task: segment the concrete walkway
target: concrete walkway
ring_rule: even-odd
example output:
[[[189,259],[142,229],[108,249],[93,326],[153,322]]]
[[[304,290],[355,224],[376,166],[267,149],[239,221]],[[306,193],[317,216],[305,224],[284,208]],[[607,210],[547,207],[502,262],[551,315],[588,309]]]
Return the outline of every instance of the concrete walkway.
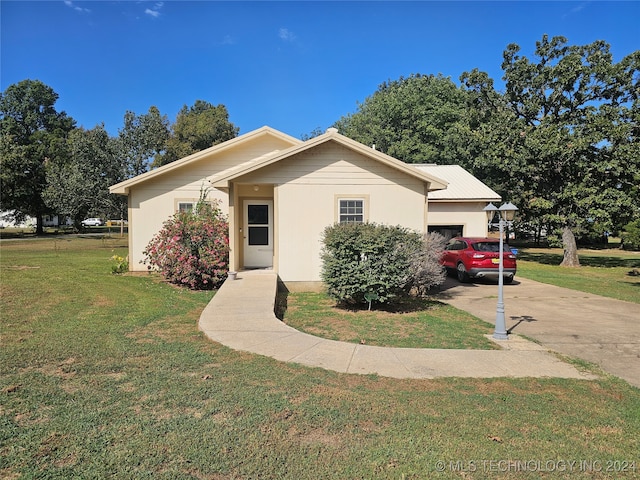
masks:
[[[507,321],[507,330],[514,334],[521,334],[534,339],[551,350],[597,364],[604,370],[627,381],[636,387],[640,387],[640,305],[632,303],[545,284],[517,277],[514,283],[504,287],[505,314]],[[495,283],[476,282],[462,285],[450,277],[445,284],[440,296],[441,300],[494,324],[495,320],[497,288]]]
[[[284,362],[290,362],[352,374],[376,374],[387,377],[398,378],[473,377],[483,378],[500,377],[550,377],[591,379],[595,377],[580,371],[549,353],[543,347],[515,336],[505,342],[500,342],[503,350],[471,350],[392,348],[361,345],[324,339],[300,332],[290,327],[275,317],[274,309],[277,287],[277,275],[270,270],[240,272],[236,280],[227,280],[201,314],[198,327],[212,340],[234,349],[268,356]]]

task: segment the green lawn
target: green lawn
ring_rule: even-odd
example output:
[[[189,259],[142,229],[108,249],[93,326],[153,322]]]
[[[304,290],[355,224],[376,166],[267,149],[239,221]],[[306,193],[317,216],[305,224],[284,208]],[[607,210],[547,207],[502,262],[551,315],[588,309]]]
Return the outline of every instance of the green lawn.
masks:
[[[371,311],[364,310],[350,311],[336,307],[334,302],[325,293],[294,293],[287,296],[287,307],[283,317],[284,322],[297,329],[307,333],[335,340],[379,346],[414,348],[490,349],[500,349],[497,345],[484,336],[493,332],[491,326],[467,313],[440,302],[427,300],[408,302],[404,305],[406,311],[394,312],[385,311],[379,307]]]
[[[579,250],[579,256],[581,264],[581,268],[562,268],[558,267],[562,259],[562,249],[542,249],[528,248],[520,250],[518,254],[518,275],[527,278],[541,282],[636,303],[640,303],[640,276],[629,274],[635,270],[640,271],[640,252],[627,252],[619,250]]]
[[[398,380],[374,376],[349,375],[278,362],[272,359],[231,350],[206,339],[197,329],[197,318],[213,293],[183,291],[148,275],[111,276],[111,255],[126,253],[125,243],[117,239],[78,239],[59,241],[14,241],[1,243],[0,478],[235,479],[261,479],[585,478],[640,479],[640,391],[606,374],[596,381],[553,379],[474,379]],[[507,462],[519,462],[518,471]]]

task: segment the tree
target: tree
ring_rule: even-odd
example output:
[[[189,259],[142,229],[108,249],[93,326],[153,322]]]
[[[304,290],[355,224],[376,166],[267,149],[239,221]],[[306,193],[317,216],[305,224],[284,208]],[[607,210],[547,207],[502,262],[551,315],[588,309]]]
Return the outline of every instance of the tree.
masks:
[[[534,218],[561,230],[565,253],[562,266],[579,266],[575,233],[611,230],[624,224],[639,211],[638,200],[631,195],[637,186],[640,157],[637,143],[638,121],[638,51],[615,64],[605,42],[598,41],[582,46],[568,46],[565,37],[549,38],[545,35],[536,45],[533,62],[519,54],[520,46],[511,43],[504,52],[502,65],[506,89],[502,98],[493,91],[493,83],[485,73],[476,70],[462,75],[461,80],[465,83],[484,122],[476,126],[476,135],[480,140],[473,173],[483,170],[490,173],[488,183],[505,196],[518,203],[525,218]]]
[[[215,106],[205,101],[197,100],[192,107],[183,106],[177,116],[176,121],[172,128],[172,132],[167,142],[165,152],[156,156],[153,166],[157,167],[167,164],[194,153],[234,138],[238,135],[239,129],[229,122],[229,116],[226,107],[222,105]]]
[[[50,211],[42,196],[46,183],[45,165],[50,160],[65,156],[65,138],[75,127],[75,121],[64,112],[57,112],[53,106],[59,97],[52,88],[37,80],[25,80],[10,86],[0,96],[0,175],[1,187],[0,202],[2,210],[12,210],[17,220],[31,215],[37,219],[36,234],[41,234],[43,230],[42,216]]]
[[[415,74],[408,77],[383,83],[374,94],[358,105],[358,112],[342,117],[334,125],[342,134],[367,145],[375,145],[376,149],[408,163],[461,164],[469,155],[467,92],[453,83],[450,79],[440,76]]]
[[[169,122],[166,115],[161,115],[157,107],[151,106],[146,114],[137,115],[131,111],[125,112],[123,128],[119,130],[120,149],[128,167],[128,176],[132,177],[146,172],[153,161],[162,154],[166,147],[169,136]]]
[[[48,162],[46,171],[47,183],[43,196],[49,206],[58,213],[72,218],[75,226],[79,228],[81,220],[89,215],[110,218],[116,214],[121,219],[125,198],[109,194],[108,187],[126,178],[126,166],[122,164],[117,147],[117,140],[109,136],[102,124],[91,130],[77,129],[71,132],[67,141],[67,157]]]

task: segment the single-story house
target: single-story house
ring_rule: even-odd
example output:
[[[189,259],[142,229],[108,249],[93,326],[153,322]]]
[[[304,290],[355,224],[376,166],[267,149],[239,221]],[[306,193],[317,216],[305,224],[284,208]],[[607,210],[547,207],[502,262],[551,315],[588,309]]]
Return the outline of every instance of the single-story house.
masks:
[[[223,212],[228,214],[230,230],[230,269],[273,268],[288,288],[297,290],[317,287],[320,281],[321,259],[321,236],[324,228],[337,222],[367,221],[402,226],[421,232],[440,230],[450,235],[458,233],[470,236],[487,236],[487,220],[483,208],[490,202],[500,201],[500,196],[459,166],[411,165],[339,134],[337,129],[330,128],[322,135],[303,141],[266,126],[112,186],[110,192],[128,196],[130,270],[145,271],[143,250],[169,217],[178,211],[192,208],[198,200],[203,187],[209,191],[207,200],[217,199]]]

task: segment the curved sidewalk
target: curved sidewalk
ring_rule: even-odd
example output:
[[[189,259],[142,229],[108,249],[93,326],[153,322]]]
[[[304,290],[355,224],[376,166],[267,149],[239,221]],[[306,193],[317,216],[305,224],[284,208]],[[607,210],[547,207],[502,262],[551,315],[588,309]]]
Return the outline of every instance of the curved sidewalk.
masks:
[[[361,345],[324,339],[303,333],[287,325],[275,317],[274,308],[277,289],[277,276],[273,271],[258,270],[239,272],[237,280],[227,280],[204,310],[199,320],[199,328],[212,340],[234,349],[272,357],[278,360],[353,374],[376,374],[387,377],[399,378],[472,377],[484,378],[497,377],[552,377],[586,379],[595,378],[560,360],[538,345],[515,337],[499,344],[509,349],[497,350],[471,350],[392,348]]]

